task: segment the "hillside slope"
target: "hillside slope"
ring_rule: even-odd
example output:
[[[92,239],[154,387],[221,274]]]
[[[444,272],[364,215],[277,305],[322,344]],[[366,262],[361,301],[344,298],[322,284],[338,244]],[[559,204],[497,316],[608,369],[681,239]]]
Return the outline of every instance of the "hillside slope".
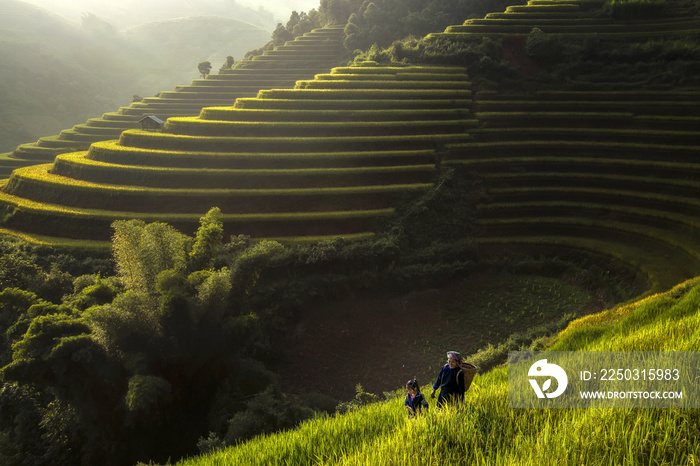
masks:
[[[432,402],[430,412],[418,420],[406,418],[401,390],[392,400],[369,405],[344,415],[305,422],[295,430],[263,437],[208,455],[176,463],[183,466],[240,464],[351,465],[403,464],[484,465],[502,464],[525,465],[578,465],[637,464],[692,465],[700,455],[700,410],[694,409],[512,409],[508,407],[507,367],[500,367],[486,374],[476,376],[468,393],[463,408],[456,410],[437,410]],[[696,279],[682,284],[668,292],[659,294],[574,321],[550,343],[548,349],[563,351],[696,351],[700,346],[700,282]]]
[[[95,142],[87,153],[61,154],[54,165],[41,165],[15,170],[3,190],[3,200],[13,212],[4,220],[7,227],[26,232],[68,238],[108,240],[112,221],[122,218],[137,218],[171,222],[184,231],[196,231],[201,213],[216,205],[224,212],[224,234],[244,234],[259,238],[314,239],[325,236],[365,237],[374,234],[399,203],[429,188],[435,176],[435,146],[469,141],[468,129],[475,123],[469,111],[470,81],[460,67],[383,67],[370,65],[334,68],[331,73],[317,75],[315,79],[298,81],[295,89],[261,90],[256,98],[237,98],[235,106],[205,108],[197,118],[169,118],[162,134],[130,129],[122,133],[119,141]],[[285,74],[320,60],[331,61],[338,57],[334,48],[340,28],[315,30],[298,40],[302,45],[266,52],[252,61],[263,64],[261,69],[248,68],[232,72],[264,74],[266,68]],[[198,88],[214,97],[225,92],[227,81],[206,79],[181,94],[197,96]],[[279,70],[279,62],[294,64],[294,69]],[[177,93],[162,94],[166,98],[177,98]]]

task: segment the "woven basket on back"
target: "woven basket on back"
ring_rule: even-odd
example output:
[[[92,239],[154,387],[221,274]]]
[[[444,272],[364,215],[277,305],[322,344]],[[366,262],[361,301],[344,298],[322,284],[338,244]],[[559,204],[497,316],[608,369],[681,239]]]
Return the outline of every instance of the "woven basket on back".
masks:
[[[464,374],[464,378],[465,392],[468,390],[477,371],[477,367],[469,363],[462,363],[461,368]]]

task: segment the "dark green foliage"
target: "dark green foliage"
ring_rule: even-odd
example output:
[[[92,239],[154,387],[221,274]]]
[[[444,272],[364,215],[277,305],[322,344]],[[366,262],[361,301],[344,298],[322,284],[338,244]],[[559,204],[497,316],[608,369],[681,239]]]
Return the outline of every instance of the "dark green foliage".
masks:
[[[6,466],[35,465],[43,465],[62,464],[61,458],[56,451],[49,453],[50,447],[47,434],[46,426],[42,424],[41,405],[47,401],[47,397],[43,397],[27,388],[14,384],[4,384],[0,389],[0,426],[13,426],[9,429],[4,429],[0,437],[0,463]]]
[[[361,0],[321,0],[319,10],[320,15],[327,24],[338,25],[344,25],[347,23],[350,16],[364,2]]]
[[[399,217],[390,230],[392,234],[397,235],[406,246],[412,248],[429,246],[434,243],[454,243],[475,236],[474,216],[476,204],[484,198],[485,193],[479,182],[478,178],[464,171],[445,169],[441,173],[434,186],[421,197],[399,211]]]
[[[612,47],[589,38],[583,43],[581,53],[575,44],[568,45],[567,56],[572,57],[552,67],[552,71],[576,83],[620,83],[623,89],[651,84],[660,85],[697,85],[699,81],[697,71],[700,58],[700,47],[696,41],[688,40],[675,40],[651,39],[638,42],[624,43]]]
[[[99,274],[95,275],[83,275],[73,280],[73,293],[69,295],[64,296],[64,303],[83,311],[92,306],[106,304],[112,301],[120,291],[123,291],[122,283],[115,277],[102,278]]]
[[[527,37],[526,46],[526,51],[528,56],[539,62],[549,63],[558,61],[562,57],[564,50],[561,39],[558,35],[544,34],[540,28],[533,28]]]
[[[109,259],[103,253],[95,252],[64,251],[43,246],[34,246],[24,243],[7,240],[0,240],[0,289],[16,287],[35,292],[45,299],[59,303],[62,295],[68,291],[70,276],[94,273],[110,274],[113,269]]]
[[[382,63],[403,63],[433,65],[441,65],[464,66],[474,87],[492,87],[499,83],[506,83],[512,86],[523,78],[502,58],[503,52],[502,40],[491,38],[487,36],[476,36],[472,39],[456,41],[442,38],[432,39],[419,39],[412,37],[393,42],[388,48],[384,49],[374,46],[354,59],[359,62],[366,60]]]
[[[159,405],[164,404],[172,390],[172,385],[166,380],[161,377],[148,375],[134,375],[129,379],[127,392],[125,396],[125,402],[127,410],[131,412],[141,412],[144,414],[152,416],[157,415],[155,411]]]
[[[249,294],[255,286],[263,270],[267,265],[272,257],[281,252],[284,248],[281,244],[274,241],[267,241],[263,240],[244,251],[237,257],[231,273],[231,280],[235,293]]]
[[[122,278],[85,275],[74,280],[73,288],[60,305],[41,300],[36,294],[16,289],[6,289],[0,295],[7,339],[4,343],[5,366],[2,370],[3,383],[37,387],[49,400],[34,412],[45,428],[46,449],[67,456],[69,464],[132,464],[140,459],[161,459],[190,452],[205,429],[222,431],[233,416],[247,408],[243,401],[262,391],[275,380],[259,363],[243,361],[243,353],[269,352],[255,316],[230,300],[232,282],[242,281],[244,288],[256,287],[257,276],[282,246],[274,242],[255,244],[238,237],[225,248],[221,243],[221,224],[217,219],[217,208],[202,219],[202,227],[196,239],[187,238],[166,225],[132,221],[115,224],[115,259]],[[0,428],[8,441],[0,444],[0,453],[7,456],[29,454],[30,433],[17,440],[17,448],[9,447],[15,421],[5,419]],[[288,406],[280,400],[281,424],[291,425],[312,411],[297,403]],[[224,252],[236,273],[226,268],[212,270],[217,254]],[[213,410],[223,407],[224,418],[215,416]]]
[[[379,402],[380,398],[375,394],[369,393],[365,391],[361,384],[356,384],[356,393],[355,398],[347,402],[340,403],[336,408],[336,412],[339,414],[344,414],[371,403]]]
[[[403,39],[410,36],[422,37],[431,32],[442,32],[447,26],[460,23],[469,18],[481,17],[490,12],[503,10],[506,6],[526,3],[522,1],[494,0],[479,2],[464,0],[368,0],[361,3],[349,16],[345,31],[347,35],[345,45],[348,50],[367,50],[373,45],[387,47],[394,41]]]
[[[26,253],[19,251],[14,254],[3,254],[0,258],[0,287],[4,288],[17,287],[24,289],[32,288],[36,287],[36,279],[41,270],[31,259]]]
[[[170,269],[180,270],[185,268],[187,259],[186,245],[189,239],[169,225],[162,223],[154,223],[147,225],[141,221],[132,220],[130,221],[118,221],[113,224],[114,234],[112,242],[117,266],[117,272],[127,288],[151,293],[155,291],[156,278],[160,272]]]
[[[40,301],[34,293],[16,288],[4,288],[0,294],[0,364],[5,365],[11,361],[11,346],[14,340],[11,336],[7,334],[9,329],[17,326],[18,322],[31,306]]]
[[[189,254],[193,269],[197,270],[208,269],[213,265],[216,255],[222,246],[223,234],[223,226],[220,220],[221,214],[221,210],[217,208],[213,208],[200,220],[200,227],[197,231],[192,249]]]
[[[263,433],[269,433],[293,427],[302,421],[311,418],[314,414],[313,410],[303,405],[298,398],[292,395],[286,395],[281,392],[278,386],[271,385],[264,391],[252,397],[246,404],[246,410],[235,415],[230,419],[224,440],[227,445],[232,445],[238,442]]]
[[[605,9],[609,12],[612,17],[622,20],[629,19],[654,18],[664,17],[666,8],[666,0],[609,0],[605,5]]]

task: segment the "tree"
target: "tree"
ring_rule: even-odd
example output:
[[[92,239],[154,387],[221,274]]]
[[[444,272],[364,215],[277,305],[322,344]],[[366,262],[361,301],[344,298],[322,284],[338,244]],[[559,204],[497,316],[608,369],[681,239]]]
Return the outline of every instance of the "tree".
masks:
[[[161,461],[189,454],[203,432],[223,432],[229,419],[247,408],[256,416],[256,408],[241,401],[263,391],[275,378],[260,362],[250,358],[269,347],[263,323],[246,299],[266,267],[285,247],[271,240],[252,244],[248,238],[235,237],[224,247],[220,209],[214,207],[203,217],[194,239],[163,223],[146,223],[136,220],[114,222],[113,251],[118,277],[101,278],[98,274],[81,276],[73,281],[74,292],[64,295],[61,305],[45,301],[37,295],[21,290],[7,290],[0,295],[0,329],[7,332],[5,341],[0,341],[0,362],[7,363],[0,371],[4,388],[13,383],[14,391],[0,389],[0,463],[9,458],[47,458],[46,462],[21,464],[83,464],[122,465],[146,460]],[[280,396],[275,405],[284,416],[271,418],[282,428],[311,413]],[[214,270],[217,259],[224,259],[232,266]],[[39,426],[31,430],[18,431],[19,426]],[[26,410],[30,402],[35,408]]]
[[[233,66],[235,63],[234,57],[230,55],[226,57],[226,61],[222,65],[219,70],[220,71],[231,70]]]
[[[327,24],[336,25],[343,25],[347,23],[348,18],[353,11],[353,5],[347,0],[321,0],[319,11]]]
[[[136,290],[151,294],[155,293],[158,274],[168,269],[183,270],[187,263],[187,253],[184,246],[190,239],[166,223],[153,223],[146,225],[143,221],[135,220],[123,221],[114,221],[113,228],[115,232],[112,239],[112,245],[116,264],[117,272],[127,289]]]
[[[192,250],[189,255],[193,270],[202,270],[211,268],[213,266],[215,255],[222,248],[223,230],[223,225],[220,220],[221,212],[219,208],[216,207],[209,210],[207,214],[200,219],[200,226],[196,234],[195,241]]]
[[[294,40],[294,37],[290,31],[289,32],[282,23],[278,23],[277,27],[273,32],[271,42],[273,46],[277,46],[284,45],[288,41]]]
[[[199,72],[204,80],[205,79],[210,73],[210,71],[212,67],[211,63],[209,61],[199,62],[198,67]]]

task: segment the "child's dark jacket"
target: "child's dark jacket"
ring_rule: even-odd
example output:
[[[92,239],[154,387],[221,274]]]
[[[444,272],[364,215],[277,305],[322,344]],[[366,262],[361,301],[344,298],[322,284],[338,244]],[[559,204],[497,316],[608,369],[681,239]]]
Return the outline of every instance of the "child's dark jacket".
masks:
[[[423,408],[424,409],[427,410],[429,406],[427,402],[421,392],[417,391],[416,395],[412,397],[410,393],[406,396],[405,402],[405,406],[409,407],[413,409],[414,413],[419,414]]]

